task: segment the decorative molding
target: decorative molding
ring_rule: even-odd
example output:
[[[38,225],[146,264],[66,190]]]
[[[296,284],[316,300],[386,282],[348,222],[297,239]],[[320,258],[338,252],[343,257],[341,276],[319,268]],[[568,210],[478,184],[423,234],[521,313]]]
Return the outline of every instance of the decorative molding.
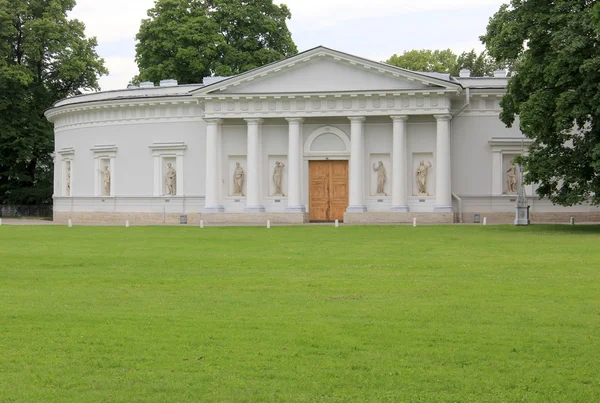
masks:
[[[238,96],[227,94],[228,104],[233,107],[225,110],[221,107],[215,107],[216,103],[226,102],[207,97],[204,101],[205,110],[203,118],[206,120],[216,118],[265,118],[274,117],[278,118],[295,117],[327,117],[350,116],[407,115],[431,115],[435,114],[444,115],[450,113],[451,101],[449,95],[423,96],[417,102],[418,92],[404,93],[393,92],[395,93],[385,95],[376,93],[354,94],[341,94],[290,96],[284,97],[272,95],[263,98],[256,96],[246,98],[254,99],[253,104],[260,103],[260,108],[248,108],[248,99],[240,100]]]
[[[207,97],[216,93],[221,93],[231,87],[235,87],[245,83],[284,71],[284,68],[293,68],[301,63],[309,62],[313,58],[330,58],[337,63],[347,63],[355,67],[371,72],[371,74],[379,74],[416,82],[444,91],[453,91],[462,92],[462,85],[443,79],[381,63],[348,54],[324,47],[320,46],[315,48],[291,57],[230,78],[205,87],[199,88],[191,92],[195,96],[200,98]]]
[[[111,144],[113,145],[95,145],[91,148],[89,149],[96,154],[100,153],[104,153],[108,154],[109,153],[116,153],[118,148],[115,144]]]
[[[187,145],[183,142],[165,142],[163,143],[154,143],[148,147],[154,152],[153,155],[166,155],[164,154],[178,155],[187,149]]]
[[[342,157],[349,156],[351,146],[350,137],[342,130],[333,126],[322,126],[313,131],[306,139],[304,146],[304,155],[305,159],[315,157]],[[343,142],[345,147],[345,151],[312,151],[311,149],[314,141],[323,134],[333,134],[340,138]]]
[[[64,159],[70,156],[72,157],[75,152],[74,148],[72,147],[66,147],[57,151],[55,151],[63,157],[63,159]]]

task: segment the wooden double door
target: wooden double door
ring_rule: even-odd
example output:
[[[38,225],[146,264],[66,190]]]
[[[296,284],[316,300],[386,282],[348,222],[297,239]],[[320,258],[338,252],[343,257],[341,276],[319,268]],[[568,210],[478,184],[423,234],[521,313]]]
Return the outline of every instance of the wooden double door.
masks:
[[[336,220],[343,221],[344,213],[348,206],[348,161],[309,161],[309,207],[310,221],[319,222],[335,221]]]

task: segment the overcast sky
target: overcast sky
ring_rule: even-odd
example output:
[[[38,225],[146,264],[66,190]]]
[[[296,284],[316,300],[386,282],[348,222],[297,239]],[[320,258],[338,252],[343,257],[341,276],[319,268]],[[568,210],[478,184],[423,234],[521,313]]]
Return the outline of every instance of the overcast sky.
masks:
[[[275,3],[286,3],[292,12],[292,19],[287,22],[299,52],[321,45],[378,61],[387,60],[392,54],[414,49],[451,49],[456,53],[474,48],[480,52],[484,47],[477,38],[484,33],[489,19],[506,0],[370,0],[366,1],[348,0],[275,0]],[[70,16],[86,23],[86,35],[98,37],[98,54],[104,58],[110,74],[101,78],[100,83],[102,90],[125,88],[129,81],[138,71],[135,62],[135,37],[142,19],[146,17],[147,10],[153,6],[154,0],[78,0]]]

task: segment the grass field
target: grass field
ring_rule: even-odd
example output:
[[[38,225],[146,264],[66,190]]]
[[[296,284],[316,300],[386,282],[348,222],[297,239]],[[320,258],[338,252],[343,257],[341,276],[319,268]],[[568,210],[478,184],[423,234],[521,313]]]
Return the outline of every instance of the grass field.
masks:
[[[341,227],[207,228],[181,227],[44,227],[0,226],[0,402],[120,402],[249,401],[534,402],[600,402],[600,226],[535,226],[524,228],[505,226]]]

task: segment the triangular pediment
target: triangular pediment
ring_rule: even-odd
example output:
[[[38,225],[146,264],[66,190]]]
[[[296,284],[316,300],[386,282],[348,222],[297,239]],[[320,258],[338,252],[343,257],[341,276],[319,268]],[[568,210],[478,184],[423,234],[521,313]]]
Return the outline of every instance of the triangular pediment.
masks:
[[[289,58],[230,78],[197,90],[196,95],[201,96],[236,94],[284,94],[337,93],[401,91],[456,91],[461,86],[453,82],[375,62],[322,47],[319,47]]]

